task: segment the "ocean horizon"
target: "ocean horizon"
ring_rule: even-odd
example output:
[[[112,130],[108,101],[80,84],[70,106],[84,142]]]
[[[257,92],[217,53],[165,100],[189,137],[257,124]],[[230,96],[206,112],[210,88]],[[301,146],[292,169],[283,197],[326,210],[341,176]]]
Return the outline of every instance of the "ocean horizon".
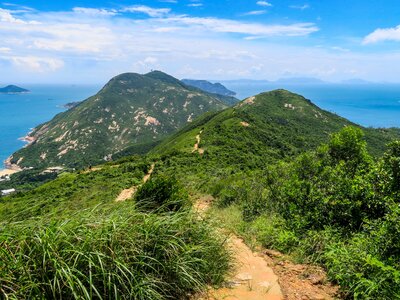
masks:
[[[280,84],[257,82],[248,83],[228,82],[221,81],[226,87],[236,92],[239,99],[243,99],[247,97],[271,90],[282,88],[299,94],[310,100],[321,108],[339,115],[365,127],[400,127],[400,84],[360,84],[356,85],[344,84],[305,84],[301,85],[289,84],[284,85]],[[0,169],[4,168],[4,160],[27,143],[20,139],[25,136],[36,126],[51,119],[57,114],[66,110],[64,106],[67,102],[81,101],[93,95],[101,89],[102,85],[93,85],[24,85],[23,87],[28,89],[32,92],[25,94],[0,94]]]

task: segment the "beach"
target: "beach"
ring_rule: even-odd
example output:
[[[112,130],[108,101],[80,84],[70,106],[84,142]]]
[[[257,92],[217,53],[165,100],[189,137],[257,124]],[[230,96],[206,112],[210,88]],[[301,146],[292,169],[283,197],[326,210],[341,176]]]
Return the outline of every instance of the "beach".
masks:
[[[5,170],[0,170],[0,177],[8,175],[12,175],[13,174],[19,172],[19,170],[3,169]]]

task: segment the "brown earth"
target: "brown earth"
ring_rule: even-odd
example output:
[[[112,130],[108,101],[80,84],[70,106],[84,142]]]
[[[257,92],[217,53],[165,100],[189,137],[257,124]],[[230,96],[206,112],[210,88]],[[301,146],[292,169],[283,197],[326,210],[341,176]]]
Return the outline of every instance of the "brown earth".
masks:
[[[339,287],[335,286],[328,282],[325,271],[321,268],[316,266],[303,264],[296,264],[288,260],[288,258],[279,252],[272,250],[265,249],[260,247],[253,252],[239,237],[232,235],[228,240],[228,246],[231,250],[233,254],[236,267],[234,271],[226,281],[224,287],[217,289],[211,289],[204,294],[198,296],[194,299],[201,300],[256,300],[260,299],[271,300],[279,299],[292,300],[322,300],[339,299],[338,293]],[[213,196],[204,196],[194,203],[195,211],[203,218],[213,200]]]
[[[136,192],[138,188],[137,186],[130,187],[132,188],[122,190],[115,200],[116,202],[120,202],[125,201],[132,198]],[[153,172],[155,167],[155,163],[153,163],[148,171],[148,172],[143,178],[142,182],[145,183],[150,179],[151,175]]]

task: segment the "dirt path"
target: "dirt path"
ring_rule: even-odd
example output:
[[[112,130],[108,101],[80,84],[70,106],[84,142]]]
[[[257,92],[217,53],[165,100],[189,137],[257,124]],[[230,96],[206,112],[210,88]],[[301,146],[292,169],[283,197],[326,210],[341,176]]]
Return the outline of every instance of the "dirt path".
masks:
[[[200,296],[199,300],[236,300],[240,299],[245,300],[280,300],[284,298],[278,282],[278,278],[274,273],[262,256],[252,252],[250,248],[239,237],[232,235],[228,240],[228,246],[232,252],[234,257],[236,267],[234,272],[230,277],[223,288],[217,289],[212,289],[205,295]],[[214,199],[210,196],[205,196],[200,198],[194,205],[196,211],[202,218]]]
[[[201,132],[197,135],[196,136],[196,142],[193,148],[193,149],[192,153],[197,152],[201,155],[204,154],[204,149],[200,148],[199,147],[201,140],[201,135],[202,131],[199,131]]]
[[[116,202],[120,202],[125,201],[132,198],[133,196],[136,192],[138,188],[137,186],[130,187],[132,188],[122,190],[121,192],[115,200]],[[155,163],[153,163],[148,171],[148,172],[143,178],[142,182],[145,183],[149,180],[153,172],[155,167]]]
[[[227,300],[243,300],[247,299],[258,300],[279,300],[284,299],[280,286],[278,282],[278,278],[274,273],[273,269],[271,268],[263,257],[251,251],[251,250],[241,239],[236,236],[232,236],[228,241],[228,244],[234,254],[236,269],[234,275],[226,282],[226,287],[209,291],[208,299],[218,300],[222,299]]]
[[[295,264],[286,259],[284,255],[276,251],[259,248],[257,251],[253,251],[238,237],[232,234],[228,241],[228,245],[233,253],[236,266],[234,273],[228,279],[224,287],[219,289],[212,289],[208,291],[206,295],[199,296],[196,300],[276,300],[280,299],[291,300],[325,300],[338,299],[338,287],[334,286],[327,281],[325,273],[323,269],[315,266]],[[194,205],[195,210],[203,219],[213,200],[213,196],[203,196]]]

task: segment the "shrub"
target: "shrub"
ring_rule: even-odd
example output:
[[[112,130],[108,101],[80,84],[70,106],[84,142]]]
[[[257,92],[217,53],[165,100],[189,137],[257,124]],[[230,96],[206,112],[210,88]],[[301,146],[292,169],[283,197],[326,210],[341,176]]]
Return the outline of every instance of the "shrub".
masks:
[[[154,211],[156,210],[162,212],[173,211],[175,212],[189,206],[189,199],[188,195],[179,182],[174,177],[158,176],[153,177],[139,188],[135,195],[134,199],[137,207],[141,210],[150,211]]]

